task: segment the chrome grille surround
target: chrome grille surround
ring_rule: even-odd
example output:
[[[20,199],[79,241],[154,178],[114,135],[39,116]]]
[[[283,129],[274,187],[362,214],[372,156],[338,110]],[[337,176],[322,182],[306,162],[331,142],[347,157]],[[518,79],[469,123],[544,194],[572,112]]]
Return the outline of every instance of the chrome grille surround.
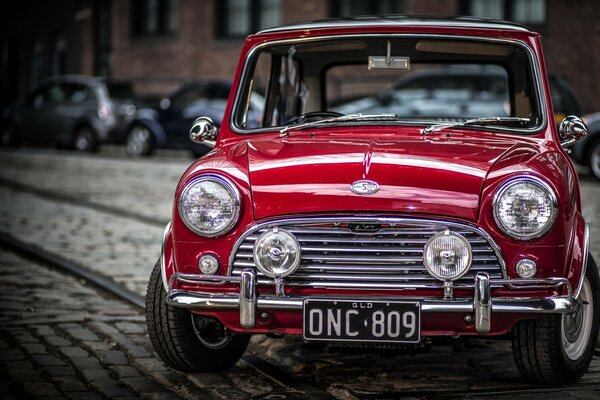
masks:
[[[332,217],[311,217],[274,220],[253,225],[242,234],[235,243],[229,260],[228,275],[238,277],[243,269],[252,268],[256,270],[258,285],[274,285],[274,280],[265,276],[256,269],[252,255],[255,240],[261,233],[278,226],[295,235],[301,246],[301,262],[296,272],[284,279],[285,286],[341,289],[384,290],[404,290],[426,288],[442,288],[442,282],[429,275],[423,265],[423,248],[428,239],[436,233],[447,230],[461,234],[469,241],[473,250],[473,262],[468,273],[454,283],[454,288],[473,288],[474,276],[479,272],[487,272],[491,280],[507,278],[506,268],[499,249],[490,236],[479,228],[468,224],[436,220],[387,217],[375,217],[336,216]]]

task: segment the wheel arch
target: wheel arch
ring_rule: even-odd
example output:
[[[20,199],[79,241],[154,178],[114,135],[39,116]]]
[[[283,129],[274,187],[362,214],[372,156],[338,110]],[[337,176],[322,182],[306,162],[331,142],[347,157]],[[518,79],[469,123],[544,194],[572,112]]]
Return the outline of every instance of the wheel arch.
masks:
[[[589,254],[590,239],[589,226],[584,220],[580,213],[575,220],[576,226],[574,230],[573,241],[570,247],[571,251],[570,257],[571,263],[568,273],[567,278],[571,284],[573,291],[573,295],[576,297],[581,290],[586,271]]]
[[[170,278],[175,271],[173,252],[171,221],[166,226],[163,235],[163,237],[160,258],[160,264],[161,276],[164,287],[167,292],[169,287],[168,283]]]

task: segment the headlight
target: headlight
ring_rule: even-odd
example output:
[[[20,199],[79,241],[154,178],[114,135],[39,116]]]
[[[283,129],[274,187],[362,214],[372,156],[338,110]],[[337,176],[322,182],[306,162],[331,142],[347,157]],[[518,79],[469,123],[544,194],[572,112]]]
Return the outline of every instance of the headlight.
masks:
[[[232,182],[224,177],[213,175],[204,175],[188,183],[182,192],[179,202],[179,213],[185,225],[191,230],[202,236],[215,237],[223,234],[230,230],[238,220],[240,208],[240,196],[238,190]]]
[[[493,206],[495,221],[502,231],[515,238],[521,240],[533,239],[541,236],[551,228],[557,213],[557,200],[555,194],[548,184],[536,178],[528,177],[522,177],[507,181],[500,188],[494,197]]]
[[[423,262],[426,269],[431,275],[440,280],[447,281],[453,281],[463,276],[468,270],[472,261],[472,250],[468,241],[461,234],[445,231],[436,234],[429,239],[424,248],[423,258]]]
[[[292,234],[286,231],[275,228],[262,234],[255,242],[253,254],[257,268],[265,275],[272,278],[280,278],[285,277],[293,273],[297,268],[300,263],[300,247],[298,242]]]

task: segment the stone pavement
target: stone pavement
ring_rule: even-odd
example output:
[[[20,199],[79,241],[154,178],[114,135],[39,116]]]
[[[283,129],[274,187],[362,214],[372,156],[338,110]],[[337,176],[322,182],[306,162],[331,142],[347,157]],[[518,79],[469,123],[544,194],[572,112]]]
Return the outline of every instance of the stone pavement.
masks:
[[[180,174],[192,160],[182,157],[131,160],[103,154],[91,156],[55,151],[24,150],[12,152],[0,149],[0,230],[92,269],[143,295],[150,271],[158,256],[163,228],[160,223],[144,222],[126,215],[129,211],[160,222],[169,220],[174,187]],[[228,373],[185,375],[169,371],[153,355],[146,341],[143,319],[139,312],[110,299],[77,281],[31,265],[6,252],[0,252],[1,270],[12,270],[12,278],[0,282],[0,364],[8,363],[18,371],[34,369],[38,374],[19,380],[20,373],[10,374],[11,367],[1,372],[2,382],[13,382],[9,387],[20,393],[30,387],[62,389],[48,369],[65,365],[43,365],[44,360],[57,363],[56,359],[73,369],[76,378],[92,395],[110,397],[91,383],[107,376],[130,395],[154,398],[175,394],[190,398],[200,393],[208,398],[245,398],[270,395],[274,381],[264,379],[242,362]],[[511,387],[524,391],[518,398],[539,398],[541,388],[531,387],[522,382],[513,364],[509,342],[474,340],[459,344],[437,343],[431,352],[408,355],[368,350],[352,351],[305,343],[299,338],[289,337],[276,341],[259,335],[253,338],[250,350],[302,380],[312,383],[341,399],[395,397],[418,390],[427,398],[470,390],[479,390],[469,398],[500,398],[508,394],[485,394]],[[593,254],[600,262],[600,184],[586,177],[582,182],[584,213],[591,224]],[[550,399],[563,399],[567,391],[572,398],[599,398],[600,366],[600,346],[589,373],[579,385],[543,394]],[[102,370],[96,375],[82,375],[83,365],[76,365],[72,359],[87,354],[98,361],[87,369]],[[127,380],[153,386],[156,392],[133,388]],[[22,302],[24,296],[14,288],[27,292],[32,303]],[[134,375],[135,371],[151,378],[151,383]],[[84,202],[80,205],[61,200],[61,196],[71,200]],[[62,351],[62,347],[72,348],[71,358]],[[110,207],[123,211],[123,216],[109,211]],[[18,280],[24,276],[33,277],[33,282]],[[123,360],[128,363],[116,364],[104,360]],[[30,380],[41,385],[19,385]],[[73,332],[96,335],[84,338]],[[45,349],[46,353],[28,352],[33,351]],[[109,381],[106,387],[116,387]]]
[[[64,204],[56,200],[49,200],[42,197],[0,186],[0,232],[7,232],[26,243],[30,243],[82,265],[89,269],[109,277],[118,283],[137,293],[144,295],[150,273],[160,253],[163,228],[143,223],[124,217],[120,217],[86,207]]]
[[[0,268],[2,275],[0,282],[0,399],[38,398],[43,399],[127,399],[140,398],[162,400],[183,398],[188,399],[243,399],[269,393],[274,389],[273,383],[256,374],[253,369],[242,364],[223,374],[182,374],[170,370],[154,356],[146,334],[144,318],[140,311],[97,290],[74,278],[0,249]]]

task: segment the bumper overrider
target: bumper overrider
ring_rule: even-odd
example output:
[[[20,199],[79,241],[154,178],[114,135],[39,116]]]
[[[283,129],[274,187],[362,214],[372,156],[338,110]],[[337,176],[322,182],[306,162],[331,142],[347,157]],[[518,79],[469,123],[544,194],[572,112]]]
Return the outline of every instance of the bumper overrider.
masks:
[[[492,314],[566,314],[577,308],[571,285],[566,278],[525,279],[491,279],[487,273],[479,272],[474,276],[473,297],[427,298],[409,298],[402,296],[401,300],[418,301],[422,313],[462,313],[472,315],[474,325],[478,334],[490,333]],[[203,312],[229,310],[239,310],[240,324],[242,328],[250,329],[255,327],[257,311],[302,311],[304,302],[309,297],[285,295],[259,295],[257,288],[257,277],[254,269],[244,269],[239,276],[221,276],[174,273],[168,284],[167,305]],[[521,296],[515,297],[492,297],[492,288],[506,287],[516,291],[523,290],[556,290],[567,295],[542,298]],[[174,288],[182,283],[205,285],[214,285],[215,282],[239,285],[239,293],[233,293],[184,291]],[[352,298],[359,301],[381,300],[381,297],[373,298],[358,296]]]

